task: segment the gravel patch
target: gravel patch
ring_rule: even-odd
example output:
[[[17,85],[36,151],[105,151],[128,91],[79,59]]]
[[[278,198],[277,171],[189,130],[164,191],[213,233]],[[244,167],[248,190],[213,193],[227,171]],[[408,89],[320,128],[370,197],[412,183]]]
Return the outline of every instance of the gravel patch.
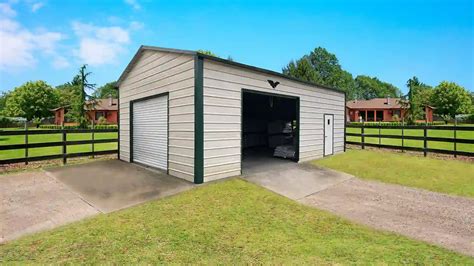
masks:
[[[363,180],[356,178],[348,180],[311,195],[299,200],[302,203],[335,213],[356,222],[380,229],[395,232],[413,238],[441,246],[467,255],[474,256],[474,199],[452,196],[418,189],[372,181]]]

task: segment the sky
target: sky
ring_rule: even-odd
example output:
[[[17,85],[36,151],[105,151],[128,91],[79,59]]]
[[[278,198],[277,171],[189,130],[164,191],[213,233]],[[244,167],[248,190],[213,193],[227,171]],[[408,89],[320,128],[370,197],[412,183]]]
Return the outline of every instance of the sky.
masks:
[[[231,56],[235,61],[280,72],[289,61],[297,59],[320,46],[335,54],[343,68],[353,74],[374,76],[393,84],[406,93],[405,81],[416,75],[422,82],[435,86],[444,80],[455,82],[474,92],[474,9],[472,0],[390,1],[376,0],[348,1],[192,1],[124,0],[77,1],[67,0],[0,0],[0,91],[6,91],[31,80],[44,80],[53,86],[59,85],[71,80],[82,64],[87,64],[91,72],[90,81],[99,86],[118,78],[141,44],[171,48],[195,50],[201,49],[210,50],[224,58]]]

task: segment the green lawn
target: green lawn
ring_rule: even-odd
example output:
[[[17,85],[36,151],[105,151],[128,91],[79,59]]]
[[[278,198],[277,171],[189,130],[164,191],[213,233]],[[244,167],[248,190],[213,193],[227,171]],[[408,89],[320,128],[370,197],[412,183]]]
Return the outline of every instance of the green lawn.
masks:
[[[62,154],[62,146],[54,146],[56,147],[33,148],[29,149],[29,157],[47,155]],[[62,141],[62,134],[47,134],[43,135],[32,135],[28,136],[28,142],[31,143],[53,142]],[[25,149],[18,149],[16,150],[5,150],[0,152],[0,160],[17,158],[21,158],[25,156]],[[23,135],[18,135],[14,136],[0,136],[0,145],[24,144],[25,138]],[[67,153],[75,153],[92,151],[92,144],[87,144],[85,145],[71,145],[67,147]],[[82,140],[92,140],[92,133],[67,133],[67,141]],[[117,149],[117,143],[100,143],[95,145],[95,151],[112,150]],[[110,133],[95,133],[95,139],[106,139],[117,138],[117,133]]]
[[[240,179],[233,179],[225,181],[208,184],[173,197],[151,202],[111,214],[101,215],[53,230],[29,236],[0,246],[0,262],[26,262],[38,264],[47,263],[77,263],[96,264],[100,263],[125,264],[141,263],[145,264],[166,263],[189,264],[244,264],[248,263],[287,264],[474,264],[474,259],[438,247],[390,233],[373,230],[347,221],[326,212],[311,208],[300,204]]]
[[[349,149],[346,153],[333,156],[311,162],[316,165],[330,168],[348,173],[364,179],[378,180],[380,181],[425,189],[438,192],[470,197],[474,197],[474,163],[451,160],[445,160],[433,158],[427,158],[406,154],[385,151],[365,150],[357,150]]]
[[[454,130],[431,130],[427,130],[427,137],[433,137],[454,138]],[[454,144],[445,142],[427,141],[428,148],[450,150],[454,150]],[[459,139],[474,139],[474,131],[462,131],[462,126],[457,130],[456,137]],[[404,136],[418,136],[422,137],[424,133],[422,129],[404,129]],[[404,140],[404,146],[423,148],[423,140]],[[380,129],[380,135],[402,135],[402,129]],[[474,152],[474,144],[469,144],[457,143],[457,150],[459,151]],[[381,139],[381,144],[399,146],[403,145],[401,139]],[[379,129],[375,128],[364,128],[364,134],[379,134]],[[366,143],[379,144],[379,138],[375,137],[366,137],[365,140]],[[346,133],[361,133],[361,128],[352,128],[346,127]],[[347,136],[347,141],[361,142],[361,137]]]

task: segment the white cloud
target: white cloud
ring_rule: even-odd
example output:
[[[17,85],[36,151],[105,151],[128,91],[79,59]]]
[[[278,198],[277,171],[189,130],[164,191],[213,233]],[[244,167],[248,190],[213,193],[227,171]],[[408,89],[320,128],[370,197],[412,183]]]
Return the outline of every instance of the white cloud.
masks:
[[[31,11],[34,13],[40,9],[44,6],[44,3],[42,2],[35,2],[37,3],[33,3],[31,6]]]
[[[132,21],[129,26],[129,29],[132,30],[139,30],[143,28],[144,26],[145,25],[141,22],[136,21]]]
[[[125,3],[129,5],[134,9],[137,10],[141,9],[141,7],[139,3],[135,0],[125,0]]]
[[[70,65],[69,61],[64,57],[62,56],[56,56],[53,60],[52,65],[53,63],[53,67],[57,69],[61,69],[69,67]]]
[[[17,15],[16,11],[12,9],[11,5],[8,3],[0,3],[0,14],[7,17],[13,17]]]
[[[119,55],[126,51],[125,47],[130,41],[129,30],[117,26],[105,27],[99,27],[92,24],[86,24],[77,22],[73,22],[72,27],[74,32],[79,39],[79,48],[74,51],[75,56],[84,63],[92,65],[101,65],[115,63]]]
[[[37,31],[33,32],[23,27],[16,21],[6,18],[8,19],[0,19],[0,43],[2,44],[0,47],[0,70],[8,70],[12,68],[27,68],[35,66],[39,55],[45,55],[55,57],[57,53],[56,51],[59,40],[60,41],[64,38],[63,34],[57,32],[43,31],[39,32]]]

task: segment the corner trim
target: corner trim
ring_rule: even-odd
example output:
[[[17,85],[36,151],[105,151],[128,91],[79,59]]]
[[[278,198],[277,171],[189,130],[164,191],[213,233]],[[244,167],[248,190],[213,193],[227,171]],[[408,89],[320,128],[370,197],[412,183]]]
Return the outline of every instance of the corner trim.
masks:
[[[194,111],[195,115],[194,120],[194,144],[195,142],[194,151],[194,183],[199,184],[203,183],[204,179],[204,107],[203,84],[203,57],[197,54],[194,59],[194,88],[195,86],[194,95]]]

